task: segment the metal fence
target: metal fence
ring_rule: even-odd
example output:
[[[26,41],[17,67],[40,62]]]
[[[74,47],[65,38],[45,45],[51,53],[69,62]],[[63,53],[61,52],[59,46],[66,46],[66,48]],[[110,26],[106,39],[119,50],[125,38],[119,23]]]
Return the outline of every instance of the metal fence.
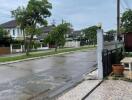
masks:
[[[116,64],[120,63],[120,61],[123,57],[123,53],[122,55],[123,49],[121,48],[117,48],[119,49],[107,50],[109,49],[104,49],[102,53],[102,57],[103,67],[103,76],[105,77],[109,75],[112,71],[112,64]]]

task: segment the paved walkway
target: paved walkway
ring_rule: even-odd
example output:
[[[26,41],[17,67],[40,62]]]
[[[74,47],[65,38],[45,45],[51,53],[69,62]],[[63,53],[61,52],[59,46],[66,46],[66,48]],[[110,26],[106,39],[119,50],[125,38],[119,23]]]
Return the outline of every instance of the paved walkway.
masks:
[[[82,98],[83,98],[94,88],[102,81],[100,80],[96,80],[97,78],[97,70],[93,72],[83,77],[85,77],[85,80],[79,84],[75,87],[71,89],[67,92],[63,94],[62,94],[59,96],[55,98],[52,99],[55,100],[82,100]]]
[[[83,82],[71,90],[59,97],[58,97],[55,99],[53,100],[80,100],[84,97],[86,97],[84,96],[88,94],[87,93],[91,91],[100,81],[101,80],[87,80]]]
[[[97,70],[85,76],[85,81],[83,81],[83,82],[79,84],[75,87],[64,93],[53,99],[53,100],[132,100],[132,82],[130,82],[119,80],[106,80],[102,82],[101,80],[94,80],[97,79]],[[91,91],[92,89],[92,93]],[[89,92],[89,96],[88,94]],[[85,96],[85,99],[84,98]]]
[[[132,100],[132,82],[128,82],[119,80],[107,80],[103,82],[96,90],[92,92],[92,94],[88,96],[86,100]]]

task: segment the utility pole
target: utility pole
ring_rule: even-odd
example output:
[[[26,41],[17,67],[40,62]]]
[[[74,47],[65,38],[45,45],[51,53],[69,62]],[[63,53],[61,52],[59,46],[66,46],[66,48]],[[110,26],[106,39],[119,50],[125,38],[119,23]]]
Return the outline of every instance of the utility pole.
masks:
[[[64,20],[62,18],[62,24],[64,24]]]
[[[117,0],[117,36],[120,34],[120,0]],[[117,38],[118,37],[116,37],[116,38]]]

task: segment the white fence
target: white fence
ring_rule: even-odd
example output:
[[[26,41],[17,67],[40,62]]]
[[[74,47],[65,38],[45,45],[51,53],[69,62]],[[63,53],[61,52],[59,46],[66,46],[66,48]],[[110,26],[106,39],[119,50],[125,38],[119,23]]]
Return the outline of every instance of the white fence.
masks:
[[[80,47],[80,41],[68,41],[66,42],[64,47],[72,47],[76,48]]]
[[[10,44],[10,52],[13,53],[19,53],[23,52],[24,46],[25,45],[21,45],[20,48],[15,49],[13,48],[13,44]]]
[[[10,53],[20,53],[24,52],[24,45],[20,45],[19,47],[15,48],[13,48],[13,44],[10,44]],[[41,46],[36,49],[34,47],[34,45],[32,50],[45,50],[49,49],[49,47],[43,47],[41,43]]]

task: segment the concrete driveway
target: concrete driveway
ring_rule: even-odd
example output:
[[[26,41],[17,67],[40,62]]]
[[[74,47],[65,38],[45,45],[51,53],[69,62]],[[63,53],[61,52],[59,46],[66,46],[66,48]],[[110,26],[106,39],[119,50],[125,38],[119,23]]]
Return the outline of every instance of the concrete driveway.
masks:
[[[57,56],[49,57],[46,58],[33,60],[21,62],[10,64],[4,65],[0,65],[0,100],[23,100],[32,99],[41,94],[50,93],[48,92],[59,88],[60,87],[66,86],[69,82],[74,80],[78,78],[84,74],[89,72],[95,68],[96,67],[91,67],[94,66],[96,63],[96,54],[95,50],[87,50],[83,51],[80,51],[73,53],[66,54]]]

